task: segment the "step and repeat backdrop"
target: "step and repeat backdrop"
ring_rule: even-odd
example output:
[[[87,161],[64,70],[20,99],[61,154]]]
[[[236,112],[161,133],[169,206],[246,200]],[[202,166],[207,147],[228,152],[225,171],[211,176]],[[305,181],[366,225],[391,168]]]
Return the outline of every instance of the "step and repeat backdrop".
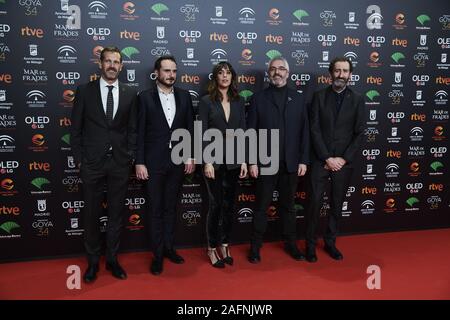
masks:
[[[190,91],[195,108],[206,89],[213,65],[222,60],[228,61],[237,69],[240,95],[248,101],[253,94],[267,85],[267,62],[278,54],[286,57],[291,68],[289,85],[302,92],[309,101],[313,92],[329,84],[328,63],[335,56],[348,56],[355,66],[350,85],[366,98],[366,128],[356,170],[343,207],[342,233],[375,232],[450,226],[449,201],[449,109],[448,96],[450,81],[450,5],[448,1],[288,1],[249,0],[243,1],[151,1],[1,0],[0,8],[0,260],[5,261],[83,253],[82,182],[71,153],[69,129],[73,98],[77,85],[99,78],[98,59],[103,46],[115,45],[121,49],[125,65],[119,80],[142,91],[154,82],[152,67],[155,59],[162,54],[174,54],[178,61],[178,86]],[[179,203],[176,243],[180,246],[205,246],[205,219],[208,203],[200,169],[196,174],[186,177]],[[142,184],[131,175],[125,211],[122,250],[137,250],[147,248],[146,215],[147,201],[143,195]],[[233,237],[235,243],[249,240],[255,198],[253,180],[242,180],[237,193]],[[296,200],[299,239],[304,236],[304,215],[308,200],[304,179],[300,179]],[[268,209],[269,225],[267,240],[279,239],[278,195],[275,191],[272,206]],[[99,217],[99,227],[104,229],[108,220],[106,209]],[[324,222],[329,206],[326,202],[321,213]]]

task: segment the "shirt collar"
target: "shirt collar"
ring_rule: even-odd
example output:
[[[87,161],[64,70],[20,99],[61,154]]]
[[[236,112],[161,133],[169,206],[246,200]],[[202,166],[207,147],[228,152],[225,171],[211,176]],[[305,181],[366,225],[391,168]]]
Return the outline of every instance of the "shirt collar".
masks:
[[[174,88],[172,85],[171,90],[169,93],[167,93],[163,92],[159,86],[158,83],[156,86],[159,94],[170,95],[170,94],[174,94]]]
[[[115,87],[114,88],[118,89],[119,82],[117,78],[116,81],[114,83],[110,84],[107,82],[101,77],[100,78],[100,87],[106,87],[111,85]]]

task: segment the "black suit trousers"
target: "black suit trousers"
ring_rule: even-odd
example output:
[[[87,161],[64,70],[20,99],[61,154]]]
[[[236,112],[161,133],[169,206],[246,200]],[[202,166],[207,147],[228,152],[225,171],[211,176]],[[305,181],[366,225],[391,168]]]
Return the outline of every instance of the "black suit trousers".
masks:
[[[123,217],[125,213],[125,201],[129,179],[130,170],[130,166],[118,165],[112,156],[106,156],[101,165],[93,166],[86,163],[82,163],[81,168],[81,172],[84,203],[83,215],[84,235],[84,243],[88,258],[89,263],[94,264],[98,263],[101,253],[102,239],[99,220],[100,214],[103,210],[102,205],[102,201],[104,198],[104,187],[106,182],[108,219],[106,233],[106,260],[113,263],[117,258],[117,254],[120,243],[120,236],[123,225]]]
[[[353,172],[353,168],[345,166],[340,170],[335,172],[325,169],[323,164],[319,162],[314,162],[311,168],[311,172],[309,182],[309,204],[306,217],[306,241],[308,246],[315,247],[317,240],[316,233],[320,215],[320,211],[323,204],[323,195],[327,187],[327,183],[331,183],[330,194],[329,193],[330,205],[327,227],[324,237],[325,244],[334,247],[338,231],[338,225],[342,212],[342,205],[348,189],[351,177]]]
[[[169,163],[163,169],[156,171],[149,171],[149,179],[147,183],[147,199],[149,199],[149,207],[147,218],[151,225],[149,229],[150,233],[151,245],[154,256],[158,259],[162,258],[165,250],[171,250],[173,247],[174,231],[176,219],[176,210],[184,176],[184,165],[176,165]]]
[[[282,221],[282,231],[284,240],[288,242],[294,242],[296,239],[296,211],[294,207],[294,198],[297,187],[298,177],[296,172],[290,173],[287,171],[285,163],[280,163],[280,168],[277,174],[271,175],[260,175],[256,182],[256,199],[257,203],[253,218],[253,227],[251,239],[251,247],[256,249],[261,247],[263,242],[263,236],[266,230],[267,224],[267,210],[273,198],[273,192],[278,187],[279,194],[278,203],[278,211]]]

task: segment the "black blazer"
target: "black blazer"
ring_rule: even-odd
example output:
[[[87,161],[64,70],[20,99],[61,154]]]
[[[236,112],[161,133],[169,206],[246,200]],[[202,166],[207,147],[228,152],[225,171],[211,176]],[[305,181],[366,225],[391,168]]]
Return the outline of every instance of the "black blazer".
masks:
[[[341,107],[339,113],[337,113],[335,96],[330,86],[314,93],[310,113],[310,120],[313,155],[314,161],[324,162],[328,157],[341,157],[345,159],[350,167],[354,160],[360,146],[363,137],[364,125],[364,102],[363,97],[347,87],[344,99]]]
[[[287,100],[285,108],[285,159],[288,172],[297,172],[299,164],[309,164],[309,150],[310,146],[309,137],[309,132],[308,113],[303,96],[295,90],[288,88]],[[279,129],[276,119],[278,119],[278,108],[270,88],[269,87],[255,94],[252,98],[248,112],[247,128],[260,129]],[[267,143],[267,147],[270,153],[270,136]]]
[[[136,91],[129,87],[119,82],[119,102],[118,109],[114,118],[109,124],[102,103],[99,80],[96,80],[79,86],[76,91],[71,119],[71,142],[72,150],[76,163],[81,163],[95,166],[101,164],[110,148],[112,146],[113,156],[116,162],[121,165],[127,165],[131,164],[135,157],[136,145],[136,118],[137,114],[136,97]]]
[[[191,135],[191,140],[193,140],[193,107],[189,91],[174,87],[174,92],[176,107],[176,111],[171,128],[167,123],[156,86],[146,90],[141,92],[138,97],[138,126],[137,151],[136,164],[145,164],[148,170],[153,171],[163,170],[171,160],[171,149],[169,148],[172,132],[177,129],[187,129]],[[182,155],[186,158],[192,158],[193,149],[190,154]],[[176,146],[179,142],[172,142],[172,148]]]
[[[207,94],[200,100],[199,109],[199,120],[202,121],[202,134],[208,129],[215,128],[219,130],[224,138],[224,156],[225,158],[226,132],[227,129],[241,129],[246,130],[245,107],[245,101],[241,98],[236,101],[232,101],[230,104],[230,115],[227,123],[223,108],[220,102],[213,102]],[[228,169],[240,168],[241,163],[238,163],[236,158],[237,150],[236,139],[234,139],[235,144],[234,153],[234,160],[233,164],[227,164]],[[213,163],[214,168],[216,169],[221,165],[217,163]],[[209,142],[203,142],[203,151],[205,147]]]

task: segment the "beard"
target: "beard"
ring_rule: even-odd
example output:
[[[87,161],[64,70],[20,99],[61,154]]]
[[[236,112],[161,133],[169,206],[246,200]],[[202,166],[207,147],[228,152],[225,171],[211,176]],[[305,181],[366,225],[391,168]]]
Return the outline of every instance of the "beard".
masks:
[[[102,72],[103,75],[105,79],[110,80],[116,80],[118,76],[118,70],[117,70],[113,68],[109,68],[109,69]]]
[[[176,79],[174,78],[158,78],[158,82],[162,84],[164,86],[168,87],[172,87],[174,84]]]
[[[275,78],[275,76],[271,78],[270,79],[271,84],[277,87],[280,87],[285,85],[286,84],[286,80],[281,77],[282,76],[276,76]]]
[[[333,87],[335,87],[337,89],[344,89],[347,84],[349,80],[349,78],[336,78],[334,79],[333,80]]]

